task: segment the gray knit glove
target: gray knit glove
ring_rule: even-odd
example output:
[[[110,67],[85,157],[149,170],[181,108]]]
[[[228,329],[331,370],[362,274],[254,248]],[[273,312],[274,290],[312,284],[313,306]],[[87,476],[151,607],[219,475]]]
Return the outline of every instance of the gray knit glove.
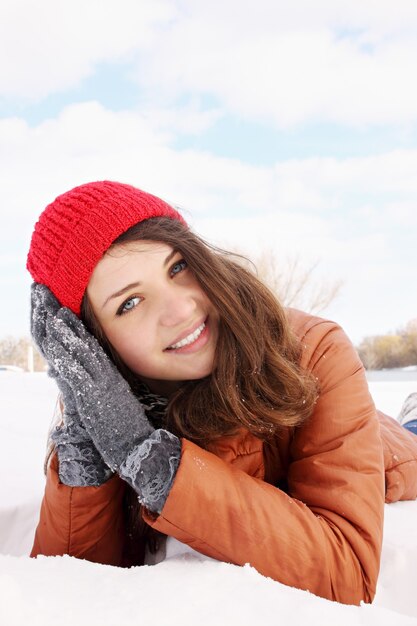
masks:
[[[92,439],[81,422],[76,407],[74,394],[70,387],[53,366],[50,361],[44,347],[47,336],[47,320],[56,316],[61,307],[59,303],[47,287],[34,283],[31,289],[31,332],[34,340],[40,351],[48,363],[48,375],[55,379],[62,396],[64,407],[62,423],[55,427],[50,434],[51,438],[55,445],[59,462],[59,476],[62,483],[71,486],[98,486],[107,481],[113,473],[103,460],[93,443]]]
[[[76,409],[82,423],[105,462],[135,489],[142,504],[152,511],[160,513],[165,503],[179,465],[181,449],[180,440],[169,432],[161,429],[155,431],[147,419],[142,405],[132,392],[128,384],[96,340],[86,329],[82,322],[67,308],[61,308],[54,317],[48,317],[46,323],[46,337],[43,343],[45,353],[62,380],[70,387],[74,395]]]

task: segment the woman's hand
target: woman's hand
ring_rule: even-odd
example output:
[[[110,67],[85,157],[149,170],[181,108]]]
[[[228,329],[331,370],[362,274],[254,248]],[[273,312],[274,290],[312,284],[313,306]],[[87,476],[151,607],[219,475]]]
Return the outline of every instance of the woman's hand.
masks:
[[[81,320],[67,308],[61,308],[56,315],[47,319],[47,330],[43,348],[59,377],[72,390],[76,408],[82,422],[105,461],[116,472],[132,449],[155,431],[146,417],[143,406],[133,393],[127,382],[96,340],[87,330]]]
[[[55,426],[50,435],[57,451],[59,462],[59,475],[62,483],[71,486],[98,486],[108,480],[112,473],[95,447],[90,436],[83,425],[77,411],[74,394],[67,382],[53,366],[51,355],[48,350],[48,337],[50,320],[55,318],[62,307],[46,286],[34,283],[31,289],[31,331],[35,342],[48,364],[48,375],[55,379],[61,392],[63,404],[63,420],[59,425]]]

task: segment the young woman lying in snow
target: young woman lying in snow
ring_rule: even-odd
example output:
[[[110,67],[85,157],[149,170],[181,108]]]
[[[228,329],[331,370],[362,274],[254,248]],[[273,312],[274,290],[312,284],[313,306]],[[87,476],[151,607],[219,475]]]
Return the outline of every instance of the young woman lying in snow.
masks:
[[[377,412],[369,393],[364,369],[349,339],[337,324],[296,310],[285,310],[261,282],[226,254],[211,248],[191,232],[178,212],[159,198],[127,185],[107,181],[85,184],[62,195],[45,209],[35,227],[28,257],[28,268],[35,282],[32,287],[32,334],[61,392],[61,419],[51,432],[53,449],[48,462],[46,487],[32,555],[67,555],[119,566],[139,565],[164,533],[213,558],[240,565],[249,563],[267,577],[342,603],[371,602],[375,593],[381,550],[384,502],[417,498],[417,438],[391,418]]]

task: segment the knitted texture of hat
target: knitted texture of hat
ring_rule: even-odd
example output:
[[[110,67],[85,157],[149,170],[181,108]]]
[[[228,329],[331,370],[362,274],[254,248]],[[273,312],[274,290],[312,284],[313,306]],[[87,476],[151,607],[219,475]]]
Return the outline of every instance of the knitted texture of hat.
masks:
[[[63,306],[70,308],[76,315],[80,314],[82,298],[94,268],[105,252],[116,238],[135,224],[153,217],[167,217],[185,223],[180,214],[169,204],[155,196],[129,185],[110,181],[100,181],[81,185],[59,196],[46,207],[35,226],[27,259],[27,267],[34,281],[45,285],[50,289]]]

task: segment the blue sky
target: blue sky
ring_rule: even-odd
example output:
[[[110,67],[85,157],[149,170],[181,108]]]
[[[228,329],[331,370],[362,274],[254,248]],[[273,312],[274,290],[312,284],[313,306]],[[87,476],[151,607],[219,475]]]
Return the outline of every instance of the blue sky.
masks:
[[[107,178],[129,182],[181,205],[193,227],[212,241],[257,255],[267,250],[273,263],[284,269],[290,258],[298,258],[305,268],[317,263],[316,280],[344,282],[338,298],[323,314],[339,321],[356,343],[364,336],[393,331],[417,316],[416,266],[417,190],[417,88],[414,78],[417,49],[417,6],[414,1],[348,1],[261,0],[243,5],[235,0],[194,1],[122,0],[116,5],[106,0],[64,2],[5,0],[0,21],[0,53],[6,61],[0,69],[0,278],[4,305],[0,315],[0,336],[29,334],[29,279],[24,266],[32,228],[43,207],[60,193],[82,182]]]

